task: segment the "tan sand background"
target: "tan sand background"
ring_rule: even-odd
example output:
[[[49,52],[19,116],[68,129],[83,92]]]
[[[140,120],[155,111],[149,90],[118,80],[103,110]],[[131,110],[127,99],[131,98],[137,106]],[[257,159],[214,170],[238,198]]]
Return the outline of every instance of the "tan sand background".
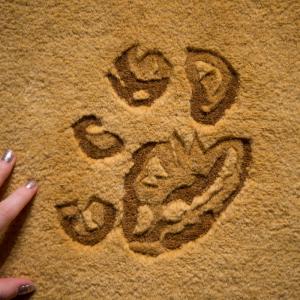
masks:
[[[299,112],[299,18],[300,8],[299,1],[179,1],[16,1],[0,1],[0,149],[13,148],[18,155],[18,163],[6,194],[14,189],[29,177],[34,177],[39,181],[40,191],[33,203],[2,240],[0,253],[1,275],[12,276],[20,275],[32,278],[39,289],[32,299],[300,299],[299,210]],[[120,224],[121,214],[117,216],[119,222],[103,241],[94,246],[84,245],[72,240],[61,227],[55,206],[59,202],[77,198],[83,200],[94,194],[106,199],[121,211],[124,192],[124,176],[132,165],[131,154],[147,141],[162,141],[167,139],[175,129],[187,130],[192,125],[199,134],[204,145],[209,146],[222,137],[233,136],[252,139],[252,159],[244,186],[206,235],[175,250],[156,257],[148,257],[130,250]],[[189,107],[190,87],[185,74],[186,47],[212,50],[222,54],[240,75],[240,86],[235,102],[215,125],[203,125],[192,120]],[[172,80],[163,96],[149,108],[131,108],[118,97],[106,76],[117,57],[136,42],[146,49],[159,49],[173,66]],[[112,158],[96,160],[90,158],[81,151],[71,126],[83,116],[91,114],[101,117],[104,127],[117,134],[126,141],[124,151]]]

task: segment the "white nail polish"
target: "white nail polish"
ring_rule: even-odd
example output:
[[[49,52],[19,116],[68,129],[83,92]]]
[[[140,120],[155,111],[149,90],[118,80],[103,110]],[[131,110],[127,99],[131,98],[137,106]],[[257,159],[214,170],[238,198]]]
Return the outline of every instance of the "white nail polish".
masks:
[[[31,189],[35,188],[37,186],[37,182],[34,180],[28,180],[25,186],[26,188]]]
[[[12,150],[8,149],[9,150],[6,150],[3,154],[1,158],[1,160],[5,161],[6,163],[10,163],[13,159],[14,155]]]

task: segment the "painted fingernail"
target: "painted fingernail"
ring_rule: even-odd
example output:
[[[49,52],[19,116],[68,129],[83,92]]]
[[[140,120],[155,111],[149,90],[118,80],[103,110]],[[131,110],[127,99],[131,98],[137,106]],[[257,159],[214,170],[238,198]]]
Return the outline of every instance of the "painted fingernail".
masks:
[[[29,179],[25,185],[26,188],[31,189],[35,188],[37,186],[37,182],[35,180],[31,179],[30,181]]]
[[[34,292],[36,290],[34,286],[30,284],[24,284],[20,286],[19,286],[17,295],[20,296],[20,295],[24,295]]]
[[[5,151],[2,156],[1,159],[2,160],[8,163],[10,163],[13,159],[14,155],[12,150],[9,149]]]

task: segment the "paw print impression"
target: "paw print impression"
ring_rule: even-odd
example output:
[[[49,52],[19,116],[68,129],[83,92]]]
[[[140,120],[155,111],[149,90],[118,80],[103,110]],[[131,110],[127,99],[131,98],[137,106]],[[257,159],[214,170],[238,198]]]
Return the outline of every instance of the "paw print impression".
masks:
[[[181,247],[185,243],[196,239],[208,232],[212,225],[229,204],[240,189],[246,176],[246,169],[250,161],[250,145],[248,140],[229,138],[218,142],[206,150],[196,135],[191,146],[186,145],[176,132],[169,142],[161,143],[151,143],[143,146],[133,155],[134,165],[125,179],[125,187],[126,193],[123,200],[124,206],[123,229],[130,246],[133,251],[148,255],[156,256],[167,251]]]
[[[188,48],[188,52],[185,66],[187,76],[192,88],[192,94],[190,102],[191,108],[191,115],[195,121],[207,124],[214,124],[221,118],[225,111],[233,102],[237,93],[239,81],[238,75],[229,62],[219,54],[211,51]]]
[[[130,106],[149,106],[165,92],[170,79],[172,68],[170,63],[159,50],[151,50],[143,54],[139,55],[138,54],[139,47],[135,45],[122,53],[115,61],[113,70],[107,75],[115,91],[121,99],[125,100]]]
[[[79,120],[72,126],[74,130],[74,134],[77,139],[82,150],[84,152],[90,157],[94,159],[101,159],[106,157],[110,157],[122,151],[124,145],[122,139],[117,135],[103,129],[101,121],[93,115],[83,117]]]
[[[106,236],[113,228],[116,216],[116,211],[112,204],[104,202],[99,198],[95,196],[91,196],[85,208],[82,210],[77,206],[77,201],[75,201],[61,205],[57,205],[56,207],[58,211],[60,221],[67,234],[74,240],[86,245],[94,245],[103,240]]]
[[[82,244],[89,245],[95,245],[105,238],[108,233],[113,229],[116,217],[116,209],[112,204],[101,199],[94,195],[88,198],[86,206],[83,209],[78,206],[77,200],[67,202],[63,204],[56,205],[57,210],[60,222],[66,233],[74,240]],[[119,136],[104,129],[100,119],[93,115],[89,115],[83,117],[72,125],[74,132],[76,138],[82,151],[92,159],[102,159],[113,156],[122,151],[124,146],[122,139]]]
[[[217,139],[215,143],[207,147],[201,141],[198,134],[201,124],[213,125],[220,119],[236,98],[239,82],[238,74],[231,65],[221,54],[208,50],[187,48],[183,73],[190,84],[190,98],[186,104],[190,106],[190,115],[184,119],[186,130],[181,130],[180,125],[171,123],[173,134],[165,140],[151,139],[132,153],[131,159],[118,182],[124,181],[123,195],[118,206],[96,196],[94,192],[87,196],[87,200],[79,205],[79,201],[72,199],[67,203],[56,205],[60,222],[66,234],[75,241],[85,245],[93,246],[100,242],[117,226],[122,226],[124,236],[131,251],[148,256],[157,256],[183,247],[187,243],[197,240],[207,233],[239,192],[244,183],[251,160],[251,142],[249,138],[231,136]],[[107,76],[115,92],[128,110],[128,117],[132,112],[131,107],[144,106],[148,109],[140,110],[141,116],[138,120],[134,118],[129,122],[142,122],[143,113],[148,112],[151,119],[151,105],[164,94],[173,75],[172,66],[162,52],[155,50],[141,52],[139,46],[135,45],[120,54],[113,63],[113,67]],[[124,140],[117,134],[106,129],[103,125],[100,118],[95,115],[85,115],[73,124],[74,135],[81,150],[90,158],[97,160],[122,155],[124,148]],[[161,109],[160,114],[164,114],[167,122],[169,115]],[[114,159],[108,161],[114,171]],[[121,217],[121,222],[116,222],[116,215]],[[101,111],[95,112],[100,115]]]

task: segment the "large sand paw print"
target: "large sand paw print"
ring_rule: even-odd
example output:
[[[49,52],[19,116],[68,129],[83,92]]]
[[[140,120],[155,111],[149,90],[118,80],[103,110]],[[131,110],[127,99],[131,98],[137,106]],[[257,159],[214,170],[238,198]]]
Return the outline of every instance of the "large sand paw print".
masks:
[[[206,149],[200,140],[196,130],[192,124],[193,138],[189,144],[178,128],[174,128],[174,132],[168,141],[142,144],[139,149],[132,154],[133,165],[124,178],[125,193],[123,198],[122,229],[131,250],[145,255],[154,256],[179,248],[189,242],[199,238],[208,232],[214,223],[241,189],[246,176],[251,157],[250,140],[243,138],[229,137],[218,141]],[[191,86],[190,106],[191,118],[200,123],[214,125],[234,101],[238,88],[239,79],[237,73],[225,58],[212,51],[188,48],[185,66],[186,76]],[[114,90],[121,100],[131,107],[144,106],[151,110],[151,105],[163,95],[169,85],[173,67],[161,51],[155,50],[140,54],[136,45],[121,53],[114,62],[114,66],[107,76]],[[116,225],[116,208],[106,201],[95,196],[91,196],[86,206],[80,209],[76,201],[57,206],[60,221],[66,233],[74,240],[83,244],[94,245],[100,242]],[[125,144],[120,136],[102,127],[101,119],[93,115],[84,116],[72,125],[79,146],[86,155],[93,159],[103,159],[123,152]]]
[[[250,159],[250,146],[248,140],[232,138],[220,141],[208,149],[204,148],[196,135],[191,148],[187,147],[177,133],[167,142],[144,145],[133,155],[134,165],[125,179],[125,186],[123,227],[124,233],[130,244],[132,250],[145,254],[155,256],[172,249],[178,248],[183,244],[196,239],[207,233],[220,214],[227,206],[240,189],[245,178],[246,168]]]

